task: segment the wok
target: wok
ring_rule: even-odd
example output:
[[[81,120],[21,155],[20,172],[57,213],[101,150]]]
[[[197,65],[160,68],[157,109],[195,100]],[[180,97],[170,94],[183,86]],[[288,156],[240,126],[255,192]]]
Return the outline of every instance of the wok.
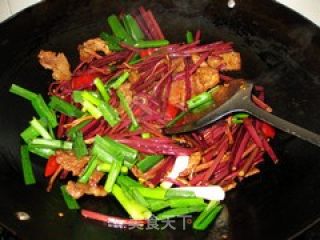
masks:
[[[207,232],[194,232],[189,225],[185,231],[179,225],[177,230],[167,229],[163,231],[153,230],[146,231],[113,229],[99,223],[83,219],[78,212],[68,211],[57,187],[50,193],[45,192],[46,181],[42,175],[44,163],[43,159],[32,157],[38,182],[35,186],[24,186],[19,157],[20,133],[34,114],[32,108],[28,102],[8,93],[8,89],[13,82],[33,90],[45,94],[51,80],[50,73],[43,70],[37,61],[37,54],[41,48],[64,52],[74,67],[78,59],[76,48],[78,44],[97,35],[106,28],[106,16],[123,11],[129,11],[142,5],[152,10],[170,41],[183,41],[185,32],[201,29],[203,41],[207,42],[219,40],[232,41],[236,49],[241,52],[243,60],[243,71],[240,75],[253,80],[265,71],[271,75],[256,82],[266,87],[267,102],[273,107],[275,114],[312,131],[320,132],[319,92],[320,88],[320,29],[304,18],[273,1],[245,0],[238,0],[235,9],[227,9],[227,1],[215,0],[184,1],[180,0],[172,1],[168,0],[156,1],[139,0],[135,1],[115,1],[97,0],[85,1],[67,0],[54,0],[43,2],[26,10],[0,25],[0,164],[1,195],[0,200],[0,222],[21,239],[167,239],[217,239],[224,237],[231,239],[284,239],[297,235],[317,221],[320,216],[320,149],[296,138],[280,132],[272,144],[280,157],[279,165],[273,165],[269,159],[261,166],[262,174],[244,180],[236,189],[229,192],[225,201],[226,207],[219,220]],[[119,204],[111,198],[97,200],[89,197],[81,200],[80,204],[86,208],[114,215],[126,216]],[[28,221],[19,221],[14,214],[18,211],[26,211],[32,218]],[[59,217],[58,212],[64,213],[64,217]]]

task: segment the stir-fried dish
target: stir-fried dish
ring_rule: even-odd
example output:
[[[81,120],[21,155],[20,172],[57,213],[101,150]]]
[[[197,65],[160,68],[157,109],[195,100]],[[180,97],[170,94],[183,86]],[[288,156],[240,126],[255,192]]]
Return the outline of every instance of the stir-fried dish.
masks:
[[[275,136],[275,130],[267,124],[244,113],[240,113],[229,116],[210,126],[197,131],[169,136],[164,134],[164,128],[178,122],[185,113],[191,111],[196,112],[214,103],[214,96],[223,94],[230,81],[238,81],[229,76],[231,71],[241,71],[241,54],[233,49],[232,43],[220,41],[207,44],[200,44],[200,30],[195,33],[187,32],[185,43],[170,43],[165,37],[151,11],[142,7],[132,14],[112,15],[107,18],[111,33],[103,32],[99,36],[88,40],[78,46],[80,62],[72,72],[67,58],[63,53],[41,50],[38,55],[40,64],[46,69],[51,70],[53,81],[50,85],[48,92],[50,100],[47,104],[41,95],[13,84],[10,91],[29,100],[37,113],[32,119],[29,126],[20,134],[24,142],[21,148],[22,166],[26,185],[35,183],[30,157],[31,153],[47,159],[44,174],[48,179],[47,192],[53,188],[58,176],[62,179],[61,191],[68,207],[72,209],[80,209],[76,200],[86,195],[92,195],[96,197],[115,197],[131,217],[127,219],[103,214],[84,209],[80,210],[83,216],[118,225],[144,225],[153,215],[159,220],[177,217],[188,214],[199,213],[192,227],[203,231],[223,209],[220,203],[224,198],[224,192],[232,189],[246,177],[259,173],[259,165],[264,159],[266,152],[275,163],[277,158],[268,141]],[[257,85],[252,99],[256,105],[267,111],[272,110],[264,101],[264,88]]]

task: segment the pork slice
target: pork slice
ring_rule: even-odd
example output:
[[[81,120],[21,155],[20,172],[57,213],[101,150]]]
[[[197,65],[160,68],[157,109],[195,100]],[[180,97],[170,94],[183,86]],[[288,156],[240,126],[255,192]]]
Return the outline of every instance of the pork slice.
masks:
[[[216,69],[220,69],[222,71],[237,71],[241,69],[241,60],[240,53],[232,51],[232,52],[225,53],[221,54],[218,56],[209,56],[207,62],[209,66]]]
[[[98,197],[103,197],[107,195],[107,193],[104,189],[103,186],[91,186],[90,184],[86,184],[70,181],[67,182],[66,189],[67,191],[74,199],[78,199],[84,195],[92,195]]]
[[[53,71],[52,75],[53,79],[58,80],[56,81],[70,80],[71,76],[70,65],[66,57],[63,53],[58,53],[50,51],[41,50],[38,55],[39,61],[42,66],[46,69],[49,69]]]
[[[220,80],[219,73],[216,69],[209,67],[201,67],[196,70],[196,71],[192,76],[191,78],[192,82],[192,95],[194,96],[199,94],[215,86],[219,83]]]
[[[78,46],[78,48],[80,56],[80,60],[84,62],[90,62],[95,58],[99,57],[100,56],[99,53],[102,53],[106,55],[110,54],[111,52],[106,43],[100,38],[93,38],[95,39],[90,39],[86,41],[82,44]]]
[[[79,176],[82,172],[85,167],[88,163],[90,158],[89,156],[85,156],[79,159],[78,159],[72,151],[62,151],[58,150],[57,152],[56,150],[57,162],[57,163],[61,165],[63,169],[68,171],[72,172],[73,176]]]

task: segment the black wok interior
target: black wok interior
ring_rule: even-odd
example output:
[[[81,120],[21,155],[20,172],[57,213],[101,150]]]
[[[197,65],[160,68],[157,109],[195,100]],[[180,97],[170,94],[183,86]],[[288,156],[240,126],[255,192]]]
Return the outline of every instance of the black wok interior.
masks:
[[[31,105],[26,101],[7,92],[11,84],[15,83],[45,95],[51,79],[50,73],[42,69],[37,60],[37,53],[42,49],[64,52],[74,67],[78,60],[77,45],[107,29],[106,18],[110,14],[130,11],[142,5],[152,10],[159,22],[167,38],[172,42],[184,41],[185,31],[201,29],[204,43],[220,40],[232,41],[236,50],[240,51],[243,59],[243,69],[242,76],[252,79],[266,88],[267,101],[273,108],[276,115],[314,131],[320,133],[320,95],[320,29],[304,18],[273,1],[247,0],[238,0],[235,9],[229,9],[225,0],[199,0],[123,1],[92,0],[88,1],[64,0],[50,0],[27,9],[20,14],[0,25],[0,181],[1,185],[0,204],[0,222],[22,239],[145,239],[220,239],[224,236],[230,239],[285,239],[297,233],[320,217],[320,149],[312,145],[280,132],[272,144],[278,154],[280,160],[278,165],[273,165],[269,159],[261,166],[262,174],[244,180],[237,188],[228,193],[225,202],[226,208],[215,225],[205,232],[194,232],[189,225],[185,231],[177,223],[177,230],[167,229],[163,231],[151,230],[146,231],[115,229],[82,218],[77,211],[68,211],[56,185],[52,193],[45,192],[46,182],[42,175],[45,160],[32,156],[38,181],[35,186],[25,186],[22,178],[19,154],[20,139],[19,134],[27,125],[34,113]],[[112,197],[99,200],[87,197],[81,200],[80,204],[85,207],[112,215],[126,216],[125,212]],[[17,220],[15,216],[16,211],[27,211],[31,216],[31,220],[22,222]],[[64,212],[63,218],[58,216],[58,212]]]

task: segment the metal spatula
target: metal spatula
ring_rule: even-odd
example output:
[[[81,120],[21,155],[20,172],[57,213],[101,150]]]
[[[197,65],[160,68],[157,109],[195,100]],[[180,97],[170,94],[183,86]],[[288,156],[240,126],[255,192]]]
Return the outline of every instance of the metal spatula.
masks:
[[[172,126],[165,129],[165,134],[172,134],[188,132],[200,129],[232,113],[243,112],[248,113],[261,120],[262,120],[283,131],[307,141],[320,147],[320,135],[298,126],[274,115],[258,107],[252,102],[251,97],[253,87],[252,83],[242,80],[234,80],[217,92],[214,97],[215,104],[208,107],[198,112],[189,112],[184,115],[182,119]]]

